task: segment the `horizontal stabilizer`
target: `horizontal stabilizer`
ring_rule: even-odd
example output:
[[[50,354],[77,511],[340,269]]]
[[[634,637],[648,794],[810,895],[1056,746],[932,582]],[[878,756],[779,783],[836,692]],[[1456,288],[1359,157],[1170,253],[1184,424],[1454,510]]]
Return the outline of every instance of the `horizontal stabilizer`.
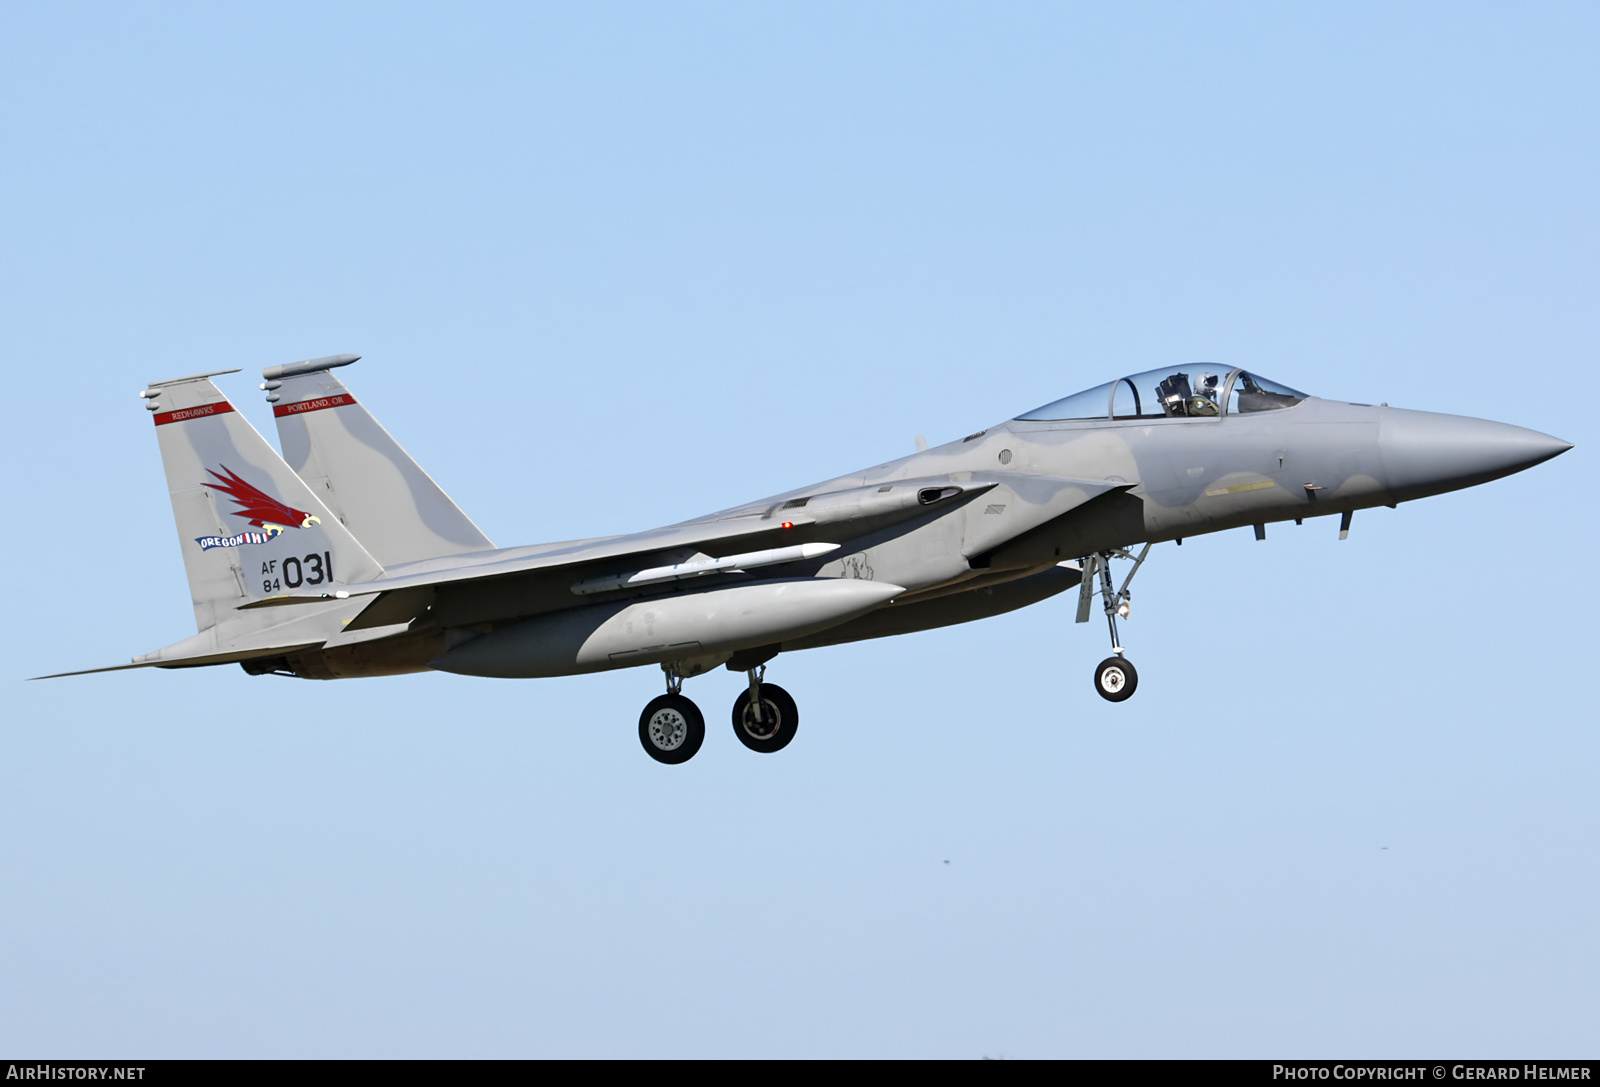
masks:
[[[374,631],[353,634],[348,627],[365,605],[365,598],[359,601],[329,602],[323,607],[293,615],[288,621],[282,621],[283,612],[267,615],[276,624],[261,630],[241,633],[230,638],[225,627],[220,635],[217,627],[212,627],[154,652],[136,657],[129,663],[35,677],[39,679],[142,668],[180,668],[241,662],[370,639],[396,630]]]
[[[125,664],[31,677],[30,681],[143,668],[176,668],[195,667],[233,663],[320,647],[322,641],[309,642],[227,653],[210,654],[139,661]]]

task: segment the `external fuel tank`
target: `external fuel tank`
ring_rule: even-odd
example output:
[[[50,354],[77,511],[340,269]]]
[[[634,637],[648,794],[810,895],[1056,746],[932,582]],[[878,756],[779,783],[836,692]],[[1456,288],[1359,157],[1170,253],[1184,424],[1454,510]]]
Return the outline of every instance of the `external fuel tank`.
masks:
[[[462,642],[430,662],[433,669],[467,675],[503,678],[552,677],[696,657],[768,645],[820,631],[865,614],[905,591],[900,585],[846,578],[809,578],[730,586],[682,595],[587,606],[540,616]]]

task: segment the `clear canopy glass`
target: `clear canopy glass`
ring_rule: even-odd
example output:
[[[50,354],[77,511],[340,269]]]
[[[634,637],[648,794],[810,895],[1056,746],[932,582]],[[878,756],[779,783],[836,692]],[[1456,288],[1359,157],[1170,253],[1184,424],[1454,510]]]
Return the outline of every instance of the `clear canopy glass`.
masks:
[[[1109,382],[1043,406],[1018,417],[1022,421],[1102,419],[1109,417],[1112,386],[1118,382]]]
[[[1248,413],[1281,409],[1293,406],[1306,398],[1306,394],[1241,370],[1230,387],[1228,409],[1229,413]]]
[[[1305,394],[1240,370],[1229,372],[1204,363],[1178,368],[1163,368],[1121,378],[1048,404],[1018,417],[1020,421],[1045,421],[1158,418],[1204,418],[1220,416],[1225,402],[1229,413],[1247,413],[1291,407],[1306,398]]]

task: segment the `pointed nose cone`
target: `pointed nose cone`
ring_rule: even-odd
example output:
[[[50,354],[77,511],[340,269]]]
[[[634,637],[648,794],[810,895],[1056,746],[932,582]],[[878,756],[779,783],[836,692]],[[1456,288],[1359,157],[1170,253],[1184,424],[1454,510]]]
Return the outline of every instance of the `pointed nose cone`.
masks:
[[[1422,412],[1389,409],[1382,414],[1379,433],[1381,454],[1388,476],[1389,490],[1400,498],[1420,497],[1476,485],[1529,468],[1572,448],[1571,443],[1536,431],[1487,420]]]

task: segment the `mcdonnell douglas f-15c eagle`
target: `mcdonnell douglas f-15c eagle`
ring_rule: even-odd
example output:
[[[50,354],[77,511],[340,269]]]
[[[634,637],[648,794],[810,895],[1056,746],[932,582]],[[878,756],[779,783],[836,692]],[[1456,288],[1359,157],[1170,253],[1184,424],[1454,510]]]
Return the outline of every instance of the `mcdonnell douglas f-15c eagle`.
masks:
[[[1138,679],[1119,642],[1117,619],[1128,617],[1129,584],[1155,543],[1252,524],[1259,540],[1269,522],[1338,515],[1344,539],[1354,511],[1466,488],[1528,468],[1572,447],[1551,436],[1497,422],[1317,399],[1249,372],[1200,364],[1154,370],[1108,382],[941,446],[854,473],[689,521],[631,535],[498,549],[332,374],[360,357],[342,354],[264,370],[284,455],[280,457],[204,374],[153,383],[142,394],[156,424],[199,634],[109,670],[239,663],[247,673],[326,679],[442,670],[477,677],[549,677],[652,664],[665,671],[667,692],[643,708],[638,733],[646,752],[663,763],[684,763],[704,741],[704,717],[681,690],[683,680],[722,665],[750,678],[732,707],[734,733],[749,749],[773,753],[790,743],[799,721],[795,701],[763,673],[778,653],[917,631],[998,615],[1078,587],[1077,622],[1086,622],[1099,595],[1113,654],[1095,668],[1094,689],[1111,702],[1132,696]],[[1110,572],[1113,558],[1132,562],[1119,588]]]

